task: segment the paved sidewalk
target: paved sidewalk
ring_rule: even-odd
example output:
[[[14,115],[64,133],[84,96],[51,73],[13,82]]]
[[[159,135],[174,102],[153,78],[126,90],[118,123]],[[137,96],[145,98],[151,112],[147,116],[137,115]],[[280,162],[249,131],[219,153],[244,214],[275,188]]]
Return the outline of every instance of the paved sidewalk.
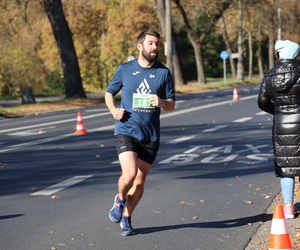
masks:
[[[249,243],[245,250],[264,250],[268,249],[268,242],[271,230],[272,219],[262,223],[258,230]],[[296,218],[292,219],[286,220],[288,230],[292,243],[293,249],[298,250],[300,249],[300,219],[298,214]],[[273,216],[273,212],[275,204],[283,204],[281,193],[279,193],[271,205],[266,212],[266,217],[269,218]],[[299,214],[300,210],[299,186],[299,181],[296,181],[295,190],[295,206]]]

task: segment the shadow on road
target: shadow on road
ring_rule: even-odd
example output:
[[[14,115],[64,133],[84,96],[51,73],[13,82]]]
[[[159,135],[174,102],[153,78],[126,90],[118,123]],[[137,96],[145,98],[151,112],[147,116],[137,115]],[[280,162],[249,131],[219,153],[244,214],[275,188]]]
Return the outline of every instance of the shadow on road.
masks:
[[[12,219],[13,218],[24,216],[26,214],[13,214],[9,215],[4,215],[0,216],[0,220]]]
[[[140,228],[136,230],[140,234],[146,234],[164,231],[173,230],[184,228],[226,228],[239,227],[244,225],[253,224],[257,222],[263,222],[270,221],[272,218],[272,214],[264,214],[262,213],[257,215],[248,217],[232,219],[228,220],[218,221],[205,222],[193,223],[176,225],[162,226],[156,227]]]

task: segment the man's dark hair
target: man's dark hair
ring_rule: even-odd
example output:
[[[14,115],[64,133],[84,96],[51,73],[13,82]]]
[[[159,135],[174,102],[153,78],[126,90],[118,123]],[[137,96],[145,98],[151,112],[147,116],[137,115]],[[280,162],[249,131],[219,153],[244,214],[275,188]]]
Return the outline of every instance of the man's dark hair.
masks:
[[[159,39],[160,38],[160,34],[158,32],[150,30],[146,30],[142,31],[138,36],[137,39],[137,43],[143,43],[145,39],[146,35],[154,36],[155,37]]]

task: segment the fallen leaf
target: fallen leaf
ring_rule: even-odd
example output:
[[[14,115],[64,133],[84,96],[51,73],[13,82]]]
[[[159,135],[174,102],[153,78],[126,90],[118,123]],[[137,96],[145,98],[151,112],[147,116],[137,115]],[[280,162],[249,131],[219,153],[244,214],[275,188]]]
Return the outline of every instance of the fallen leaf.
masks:
[[[56,195],[53,195],[49,198],[54,199],[58,199],[60,197]]]
[[[266,194],[265,199],[268,199],[272,197],[268,195],[267,195]]]
[[[192,216],[192,220],[195,220],[199,218],[198,216],[194,216],[193,218]]]
[[[244,200],[244,202],[248,204],[252,204],[253,202],[249,200]]]
[[[264,241],[260,241],[256,243],[256,245],[260,245],[266,242],[267,241],[262,240]]]

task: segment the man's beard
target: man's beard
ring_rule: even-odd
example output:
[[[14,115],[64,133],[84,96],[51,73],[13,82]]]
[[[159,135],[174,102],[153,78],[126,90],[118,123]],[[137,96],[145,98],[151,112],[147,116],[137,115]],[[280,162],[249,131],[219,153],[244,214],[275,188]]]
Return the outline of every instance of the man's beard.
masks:
[[[145,52],[145,50],[142,51],[142,55],[149,63],[153,63],[158,57],[159,53],[157,51],[156,54],[152,55],[149,53]]]

